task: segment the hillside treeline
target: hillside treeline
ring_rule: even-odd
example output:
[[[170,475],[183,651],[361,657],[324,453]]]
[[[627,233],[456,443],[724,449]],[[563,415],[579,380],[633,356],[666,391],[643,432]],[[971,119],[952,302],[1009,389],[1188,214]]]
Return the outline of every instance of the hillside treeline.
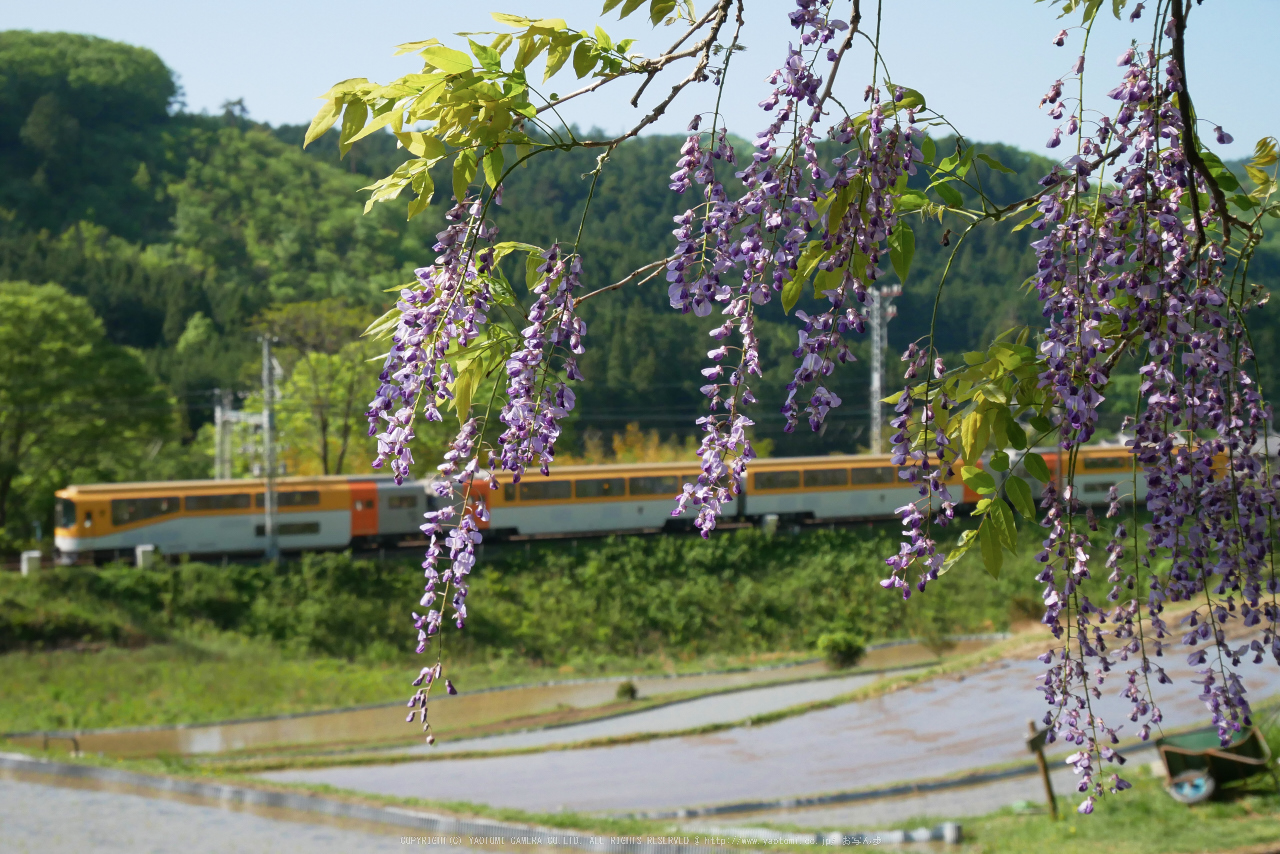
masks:
[[[414,268],[431,262],[446,198],[409,223],[403,205],[385,204],[364,215],[361,188],[400,162],[394,138],[374,135],[340,160],[333,132],[304,151],[301,126],[272,127],[255,121],[237,101],[220,115],[190,114],[179,108],[174,73],[146,49],[78,34],[0,32],[0,282],[55,283],[68,294],[66,317],[87,306],[101,323],[104,347],[121,348],[145,371],[153,387],[114,402],[118,418],[103,418],[93,432],[110,453],[72,455],[76,463],[51,467],[56,451],[38,443],[0,442],[4,541],[12,545],[32,536],[32,523],[52,524],[52,490],[69,481],[210,476],[213,389],[231,391],[236,407],[253,407],[260,375],[258,335],[265,331],[280,339],[280,359],[298,432],[287,455],[295,471],[360,471],[368,460],[360,420],[377,349],[357,342],[358,330],[391,304],[387,290],[410,280]],[[582,308],[589,327],[579,410],[562,442],[574,454],[634,423],[680,448],[694,434],[710,319],[672,313],[660,280],[593,300]],[[671,218],[691,202],[666,188],[681,139],[649,136],[618,147],[603,172],[580,244],[589,288],[610,283],[672,247]],[[938,341],[949,356],[978,346],[1011,323],[1036,323],[1039,309],[1020,287],[1034,267],[1028,234],[999,225],[981,228],[966,241],[939,305]],[[759,331],[768,372],[760,392],[756,432],[780,455],[857,451],[866,443],[868,378],[866,343],[855,349],[860,361],[841,369],[830,385],[845,401],[821,435],[783,436],[777,409],[791,372],[795,333],[777,301],[764,309]],[[597,154],[583,151],[532,160],[513,175],[496,218],[503,237],[541,244],[574,240]],[[945,224],[914,223],[918,253],[889,336],[891,355],[929,330],[936,282],[950,250],[943,245]],[[989,195],[1011,201],[1033,192],[1051,161],[1004,146],[983,146],[1015,174],[992,173]],[[75,415],[75,400],[63,400],[54,411],[6,400],[0,374],[0,434]],[[1264,390],[1272,386],[1277,318],[1268,311],[1251,324],[1262,355]],[[1279,242],[1261,250],[1250,276],[1266,287],[1280,269]],[[1131,408],[1132,383],[1113,396],[1116,412]],[[429,435],[419,463],[431,465],[435,440]],[[328,326],[306,318],[334,318]]]

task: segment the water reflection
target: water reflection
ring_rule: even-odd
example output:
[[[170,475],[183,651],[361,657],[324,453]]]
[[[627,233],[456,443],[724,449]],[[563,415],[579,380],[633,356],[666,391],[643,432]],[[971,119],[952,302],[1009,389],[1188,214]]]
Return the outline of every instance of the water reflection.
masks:
[[[1027,719],[1042,716],[1047,706],[1035,686],[1045,667],[1037,661],[1004,661],[968,675],[933,679],[907,689],[758,727],[608,747],[468,759],[436,759],[428,762],[276,772],[264,776],[272,780],[320,783],[379,794],[427,797],[447,780],[449,798],[536,811],[624,811],[680,808],[711,803],[758,801],[877,786],[946,775],[990,765],[1028,760],[1023,740]],[[1181,656],[1163,662],[1175,685],[1156,687],[1167,730],[1186,727],[1208,718],[1191,682],[1198,677]],[[1243,675],[1254,704],[1280,692],[1280,669],[1266,665],[1244,668]],[[1137,727],[1127,721],[1128,704],[1110,692],[1092,707],[1110,723],[1124,723],[1120,736],[1133,738]]]

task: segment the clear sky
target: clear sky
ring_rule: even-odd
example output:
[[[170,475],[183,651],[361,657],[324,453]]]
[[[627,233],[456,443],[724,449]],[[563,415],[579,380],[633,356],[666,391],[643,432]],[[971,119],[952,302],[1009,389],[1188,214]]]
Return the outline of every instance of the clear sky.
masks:
[[[490,11],[563,17],[575,28],[590,29],[600,22],[601,0],[419,0],[415,2],[312,0],[218,0],[204,3],[145,0],[43,0],[3,4],[0,27],[87,33],[152,48],[178,74],[189,110],[217,112],[225,100],[243,98],[253,118],[275,124],[308,122],[319,103],[314,99],[334,82],[354,76],[383,81],[421,69],[411,57],[391,57],[394,44],[464,31],[503,29],[488,18]],[[1064,74],[1079,51],[1082,34],[1074,30],[1065,48],[1049,44],[1061,25],[1050,5],[1029,0],[884,0],[883,51],[895,81],[919,89],[968,136],[1042,151],[1055,123],[1036,109],[1052,80]],[[1259,136],[1280,134],[1276,95],[1280,90],[1280,63],[1274,62],[1275,39],[1280,30],[1280,0],[1210,0],[1193,8],[1188,66],[1200,116],[1225,126],[1238,142],[1219,151],[1227,158],[1245,157]],[[762,79],[780,62],[792,31],[785,21],[789,0],[748,0],[749,23],[723,100],[730,130],[748,137],[764,123],[755,104],[767,93]],[[1134,26],[1106,16],[1092,36],[1086,101],[1097,105],[1116,82],[1114,59],[1132,38],[1150,38],[1149,14]],[[633,90],[623,81],[565,111],[566,120],[615,132],[634,123],[638,113],[627,102]],[[603,24],[613,37],[639,37],[636,49],[653,56],[673,39],[673,29],[652,30],[639,18],[619,23],[614,14]],[[704,86],[679,98],[656,132],[681,132],[692,113],[711,107],[714,91]],[[864,46],[842,74],[845,94],[856,103],[870,73],[870,54]],[[552,88],[571,91],[572,76]],[[874,11],[874,0],[863,0],[862,6]]]

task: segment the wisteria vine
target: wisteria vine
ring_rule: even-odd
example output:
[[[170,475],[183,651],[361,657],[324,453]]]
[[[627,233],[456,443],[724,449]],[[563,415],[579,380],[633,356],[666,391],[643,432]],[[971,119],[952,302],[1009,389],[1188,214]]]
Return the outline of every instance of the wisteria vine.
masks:
[[[893,399],[891,462],[913,499],[897,509],[904,535],[881,586],[907,596],[925,591],[974,547],[991,569],[1017,540],[1013,511],[1044,528],[1038,575],[1052,647],[1041,656],[1048,740],[1069,742],[1086,814],[1105,791],[1122,791],[1121,726],[1098,715],[1094,706],[1114,671],[1138,738],[1147,741],[1163,722],[1156,689],[1172,681],[1159,661],[1177,640],[1189,648],[1201,695],[1225,745],[1252,723],[1252,711],[1238,667],[1280,657],[1273,546],[1280,475],[1272,474],[1266,449],[1271,412],[1259,386],[1246,314],[1266,297],[1246,276],[1275,187],[1275,140],[1258,143],[1249,192],[1202,143],[1184,62],[1188,0],[1169,0],[1144,19],[1144,4],[1112,3],[1138,33],[1117,61],[1119,77],[1104,111],[1084,107],[1086,50],[1100,4],[1066,4],[1064,15],[1083,6],[1083,20],[1049,39],[1059,49],[1080,38],[1085,45],[1039,103],[1054,123],[1046,148],[1074,147],[1027,198],[1001,206],[984,193],[979,168],[1010,171],[956,133],[956,151],[938,163],[930,128],[954,129],[913,90],[893,82],[876,37],[863,31],[860,1],[796,0],[786,15],[792,38],[759,106],[767,121],[745,152],[734,148],[719,103],[744,22],[741,0],[717,0],[705,15],[653,2],[652,17],[687,23],[688,31],[657,59],[639,59],[601,34],[576,33],[556,21],[494,16],[521,31],[467,54],[422,41],[425,72],[385,89],[350,81],[335,88],[307,138],[343,117],[343,141],[357,139],[368,120],[389,124],[416,158],[374,186],[374,202],[412,187],[420,211],[432,197],[431,165],[452,156],[455,200],[434,248],[438,255],[401,294],[387,328],[391,343],[369,419],[378,459],[400,481],[411,475],[416,420],[441,421],[451,401],[461,425],[439,464],[434,486],[442,504],[426,515],[423,614],[413,613],[420,654],[435,646],[437,660],[420,671],[409,706],[426,731],[430,686],[456,690],[442,670],[442,624],[465,625],[468,583],[488,516],[483,493],[552,467],[561,423],[573,408],[586,327],[577,310],[581,300],[665,273],[671,308],[703,318],[719,312],[704,370],[699,476],[676,496],[672,516],[689,516],[705,538],[745,491],[753,448],[753,384],[763,377],[757,312],[776,299],[800,321],[781,413],[787,433],[804,423],[816,432],[841,402],[829,377],[854,359],[885,264],[905,283],[915,245],[909,217],[953,222],[942,241],[953,249],[935,289],[934,317],[952,266],[974,228],[1023,216],[1037,264],[1027,281],[1041,308],[1043,327],[1015,329],[961,366],[948,367],[931,333],[905,348],[903,388]],[[529,155],[601,147],[591,192],[613,148],[655,121],[684,89],[705,81],[716,90],[715,109],[694,115],[668,186],[698,200],[674,218],[674,253],[584,296],[578,247],[498,243],[488,211],[503,200],[505,147],[524,146]],[[628,76],[644,76],[633,106],[653,79],[683,59],[695,66],[631,131],[613,139],[583,139],[548,122],[560,104]],[[1138,372],[1140,401],[1125,427],[1133,484],[1110,487],[1103,524],[1075,485],[1080,449],[1093,439],[1114,372]],[[594,81],[536,104],[523,69],[546,50],[549,80],[567,61]],[[859,36],[870,44],[871,73],[857,113],[847,111],[834,86]],[[527,254],[528,306],[515,299],[500,266],[513,251]],[[950,537],[963,490],[976,492],[975,526]],[[1092,601],[1085,588],[1102,566],[1109,589],[1104,601]],[[471,416],[471,394],[489,380],[491,399]],[[1034,448],[1042,441],[1057,444],[1053,470]],[[1105,523],[1111,533],[1100,557],[1092,537]],[[514,71],[504,70],[501,56],[518,43]],[[1210,124],[1218,145],[1232,142],[1222,125]],[[476,124],[502,108],[506,122]],[[470,192],[479,170],[489,189]],[[426,120],[434,131],[405,130]]]

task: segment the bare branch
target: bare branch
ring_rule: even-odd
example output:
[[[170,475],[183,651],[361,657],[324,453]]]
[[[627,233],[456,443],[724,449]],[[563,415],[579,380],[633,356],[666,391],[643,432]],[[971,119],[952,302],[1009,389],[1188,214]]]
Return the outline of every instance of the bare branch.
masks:
[[[629,274],[621,280],[613,284],[601,288],[573,301],[578,304],[602,293],[619,289],[635,280],[644,273],[649,272],[648,276],[639,281],[637,285],[643,284],[658,276],[662,268],[675,256],[670,256],[650,263],[641,267]]]
[[[634,137],[664,114],[666,109],[680,92],[690,84],[702,79],[709,61],[711,48],[728,16],[728,12],[733,0],[720,0],[715,9],[716,16],[710,32],[692,51],[700,56],[695,67],[687,77],[673,86],[671,92],[644,117],[638,124],[625,134],[610,140],[585,141],[581,144],[586,147],[602,147],[613,146]]]
[[[647,87],[662,69],[673,60],[666,59],[673,56],[680,45],[694,33],[708,22],[717,11],[714,6],[707,14],[688,30],[650,67],[645,79],[629,102],[633,107],[637,107],[639,99]],[[687,51],[678,58],[694,55]]]
[[[861,21],[860,0],[854,0],[852,14],[849,24],[849,30],[846,38],[839,49],[829,72],[824,89],[815,107],[815,112],[821,113],[826,100],[831,96],[834,83],[843,57],[852,44],[855,36],[859,31]]]
[[[695,47],[679,53],[673,53],[688,37],[701,28],[714,16],[718,9],[714,8],[695,24],[665,53],[656,58],[639,61],[633,68],[627,68],[612,76],[601,78],[552,102],[537,108],[536,115],[552,109],[569,100],[591,92],[611,82],[629,76],[645,72],[650,79],[671,63],[697,55],[702,46]],[[634,107],[639,94],[631,101]],[[722,4],[727,4],[728,0],[721,0]]]

